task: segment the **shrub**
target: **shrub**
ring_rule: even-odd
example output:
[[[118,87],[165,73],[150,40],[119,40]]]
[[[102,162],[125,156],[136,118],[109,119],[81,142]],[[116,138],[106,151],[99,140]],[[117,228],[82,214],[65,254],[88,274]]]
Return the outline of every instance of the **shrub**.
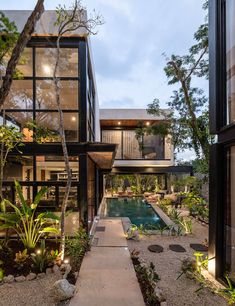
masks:
[[[34,248],[42,236],[49,233],[59,234],[59,230],[54,225],[48,226],[48,223],[52,223],[52,220],[57,223],[59,222],[59,217],[50,212],[45,212],[40,214],[36,216],[36,210],[40,201],[47,191],[47,188],[42,188],[37,194],[32,204],[28,205],[23,195],[22,189],[19,183],[15,182],[16,191],[20,201],[20,206],[12,203],[8,200],[4,199],[1,204],[2,211],[0,214],[0,229],[11,229],[16,232],[23,244],[25,248],[30,249]],[[13,208],[14,212],[6,212],[6,206]]]
[[[71,264],[74,270],[79,270],[84,254],[90,249],[90,240],[88,235],[85,230],[81,226],[78,231],[73,238],[66,238],[65,251],[66,256],[69,256]]]

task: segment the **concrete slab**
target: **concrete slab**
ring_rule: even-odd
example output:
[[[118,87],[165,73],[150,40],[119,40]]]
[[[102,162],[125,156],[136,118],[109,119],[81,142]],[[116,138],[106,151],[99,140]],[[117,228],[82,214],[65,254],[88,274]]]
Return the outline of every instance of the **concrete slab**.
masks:
[[[69,306],[143,306],[145,305],[131,260],[129,251],[126,245],[126,241],[122,227],[122,223],[120,219],[113,219],[111,220],[100,220],[98,226],[105,226],[105,232],[97,232],[96,234],[99,238],[98,247],[92,247],[90,252],[87,253],[83,261],[76,286],[76,291],[74,296],[71,300]],[[112,244],[112,246],[108,246],[108,244]]]
[[[98,226],[106,227],[104,232],[96,232],[94,238],[99,240],[97,246],[100,247],[114,247],[112,246],[119,247],[127,247],[127,242],[123,231],[122,220],[118,218],[116,219],[101,219],[99,222]]]

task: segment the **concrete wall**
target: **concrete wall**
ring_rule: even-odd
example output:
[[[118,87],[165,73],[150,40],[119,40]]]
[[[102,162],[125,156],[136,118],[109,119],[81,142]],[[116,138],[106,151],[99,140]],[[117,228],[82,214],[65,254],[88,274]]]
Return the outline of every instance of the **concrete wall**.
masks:
[[[52,10],[46,10],[42,15],[38,23],[37,23],[34,35],[54,35],[54,36],[58,34],[58,27],[54,25],[55,22],[57,18],[56,15],[56,11]],[[6,11],[2,11],[10,20],[15,22],[17,26],[19,32],[21,32],[27,20],[31,13],[31,11],[29,10],[4,10]],[[88,32],[84,29],[80,29],[69,33],[69,35],[76,36],[86,36]],[[83,15],[84,21],[87,17],[87,14],[85,10],[84,13],[84,17]]]

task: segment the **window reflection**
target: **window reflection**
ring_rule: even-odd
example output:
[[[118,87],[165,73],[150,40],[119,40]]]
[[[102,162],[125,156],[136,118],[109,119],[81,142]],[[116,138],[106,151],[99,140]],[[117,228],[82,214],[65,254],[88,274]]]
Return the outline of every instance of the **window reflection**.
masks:
[[[53,77],[54,69],[55,68],[56,56],[57,51],[56,48],[37,48],[36,51],[36,76],[41,77]],[[74,49],[62,48],[60,50],[60,58],[57,76],[62,77],[78,77],[78,49]]]
[[[235,25],[235,1],[233,0],[227,0],[226,3],[226,52],[227,80],[227,124],[229,124],[235,121],[235,37],[234,33]]]
[[[59,131],[59,124],[60,126],[59,116],[58,112],[37,112],[36,117],[36,123],[39,129],[42,129],[38,131],[45,131],[44,139],[40,140],[43,142],[60,142]],[[63,116],[64,124],[65,136],[67,141],[70,142],[74,142],[78,141],[78,114],[76,113],[64,113]]]
[[[54,83],[52,80],[44,80],[42,81],[37,81],[36,84],[36,108],[39,109],[57,109],[56,98]],[[78,81],[74,81],[68,80],[70,81],[61,81],[59,82],[60,88],[60,98],[61,108],[64,109],[78,109]]]
[[[33,85],[32,81],[28,80],[14,80],[11,87],[9,94],[6,99],[4,106],[5,109],[32,109],[33,107]]]

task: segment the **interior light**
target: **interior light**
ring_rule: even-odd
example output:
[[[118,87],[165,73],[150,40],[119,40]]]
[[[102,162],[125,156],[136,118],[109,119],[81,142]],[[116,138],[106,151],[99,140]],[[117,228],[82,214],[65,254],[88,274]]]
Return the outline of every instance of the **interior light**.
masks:
[[[121,125],[121,122],[119,120],[118,125]]]
[[[43,69],[44,71],[47,75],[51,73],[51,68],[47,65],[43,65]]]
[[[76,117],[74,116],[72,116],[71,120],[74,121],[76,121]]]
[[[150,124],[150,122],[146,122],[146,125],[149,126]]]

